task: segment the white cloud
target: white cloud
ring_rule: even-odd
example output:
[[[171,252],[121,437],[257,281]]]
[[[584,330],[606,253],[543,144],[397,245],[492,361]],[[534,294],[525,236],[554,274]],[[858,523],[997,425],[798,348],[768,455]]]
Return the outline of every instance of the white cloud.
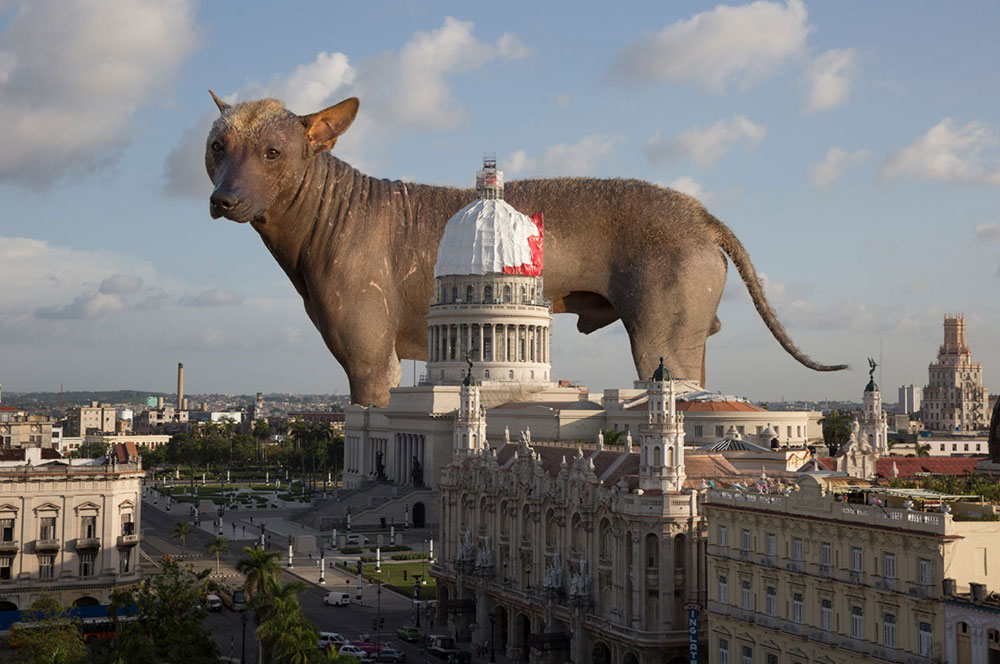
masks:
[[[975,230],[976,238],[982,241],[996,241],[1000,240],[1000,223],[993,223],[991,224],[985,223],[977,226]]]
[[[665,186],[695,198],[704,203],[713,199],[714,197],[704,190],[703,186],[693,178],[689,176],[682,176],[672,181],[666,182]]]
[[[528,50],[514,34],[506,33],[492,43],[478,39],[474,33],[474,22],[446,17],[441,27],[431,31],[418,31],[396,52],[388,52],[366,58],[352,66],[347,54],[320,52],[312,62],[298,66],[291,74],[274,76],[266,83],[252,83],[226,100],[244,100],[268,96],[282,99],[289,109],[299,114],[312,113],[350,96],[358,96],[361,101],[361,112],[350,130],[337,144],[336,152],[357,167],[364,167],[364,149],[371,141],[382,140],[389,133],[417,129],[449,129],[461,124],[465,117],[464,105],[453,96],[449,79],[502,59],[518,59],[527,56]],[[165,162],[166,192],[206,198],[211,188],[203,166],[206,135],[216,114],[214,110],[203,117],[181,137]],[[211,104],[206,93],[206,108]]]
[[[686,81],[719,93],[728,85],[737,84],[744,88],[775,73],[788,61],[804,51],[809,30],[806,7],[801,0],[789,0],[785,3],[760,1],[738,6],[721,5],[647,34],[626,47],[617,57],[610,72],[612,76],[636,85],[667,81]]]
[[[143,278],[135,275],[115,274],[101,281],[100,289],[100,293],[107,294],[129,294],[137,292],[142,286],[143,282]]]
[[[984,123],[973,121],[959,127],[952,119],[946,118],[907,146],[889,156],[882,165],[879,175],[885,179],[895,179],[907,176],[922,179],[955,182],[1000,184],[1000,161],[995,157],[987,157],[984,152],[1000,144],[992,128]]]
[[[33,187],[46,187],[65,175],[85,173],[114,160],[130,140],[130,123],[135,112],[168,84],[195,44],[194,12],[190,0],[137,0],[126,3],[96,3],[83,0],[35,0],[17,3],[0,37],[0,179]]]
[[[808,111],[829,109],[845,102],[850,94],[850,86],[858,71],[857,56],[855,49],[830,49],[814,59],[807,68],[806,72],[809,83],[808,95],[803,109]]]
[[[670,139],[662,138],[658,132],[645,144],[647,159],[653,164],[665,164],[672,163],[683,157],[692,158],[696,164],[704,165],[718,160],[736,144],[742,142],[751,146],[760,142],[767,135],[766,127],[756,124],[743,115],[737,115],[729,122],[722,120],[705,129],[694,127],[687,130]]]
[[[242,304],[245,299],[243,295],[234,291],[223,289],[209,289],[201,292],[196,295],[191,295],[185,296],[180,299],[180,304],[184,306],[197,307],[205,307],[234,306]]]
[[[168,301],[169,297],[166,293],[160,292],[149,295],[136,305],[136,309],[144,311],[155,311],[161,309]]]
[[[35,313],[38,318],[49,319],[93,319],[115,314],[125,310],[127,306],[118,295],[101,293],[87,293],[76,298],[71,304],[60,307],[54,306],[37,308]]]
[[[827,190],[850,168],[860,165],[867,160],[870,154],[867,150],[861,150],[854,152],[848,152],[838,146],[829,149],[822,161],[814,165],[811,170],[810,179],[813,185],[820,189]]]
[[[573,144],[562,143],[549,147],[537,158],[531,157],[523,150],[518,150],[500,164],[508,175],[527,173],[550,176],[578,176],[591,175],[596,171],[601,159],[610,152],[620,137],[612,134],[596,134],[585,137]]]

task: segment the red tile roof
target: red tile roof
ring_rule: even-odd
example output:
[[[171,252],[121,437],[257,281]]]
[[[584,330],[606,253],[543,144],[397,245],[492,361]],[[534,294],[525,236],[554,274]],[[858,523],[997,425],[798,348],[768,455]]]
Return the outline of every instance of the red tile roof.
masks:
[[[738,401],[677,401],[677,409],[686,412],[763,412],[764,409],[750,403]]]
[[[876,465],[876,472],[878,476],[887,479],[892,479],[892,465],[896,464],[898,478],[909,478],[918,474],[945,475],[967,475],[975,472],[976,465],[987,457],[983,456],[969,457],[899,457],[891,456],[879,458]],[[831,457],[816,457],[817,461],[833,472],[837,469],[835,459]]]

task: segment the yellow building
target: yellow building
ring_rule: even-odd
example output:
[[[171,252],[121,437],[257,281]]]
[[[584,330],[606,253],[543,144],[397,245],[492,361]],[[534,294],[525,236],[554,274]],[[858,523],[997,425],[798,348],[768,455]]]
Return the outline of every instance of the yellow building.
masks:
[[[918,490],[897,490],[871,486],[868,482],[833,473],[815,473],[802,476],[796,489],[773,494],[710,490],[703,508],[710,527],[707,563],[710,661],[714,664],[852,664],[858,662],[895,662],[915,664],[945,661],[944,643],[945,629],[942,587],[945,577],[954,578],[957,589],[968,589],[970,582],[995,587],[1000,577],[1000,567],[988,557],[1000,534],[1000,522],[978,518],[995,519],[996,507]]]

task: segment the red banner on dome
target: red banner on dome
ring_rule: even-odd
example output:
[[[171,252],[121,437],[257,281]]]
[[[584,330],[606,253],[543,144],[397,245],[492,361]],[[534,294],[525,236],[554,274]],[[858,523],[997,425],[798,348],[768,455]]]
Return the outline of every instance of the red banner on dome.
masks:
[[[543,268],[543,248],[544,242],[543,213],[539,212],[530,217],[531,221],[534,223],[538,230],[538,234],[530,236],[527,240],[531,255],[531,263],[525,263],[518,266],[506,266],[502,269],[504,274],[512,274],[532,276],[541,276]]]

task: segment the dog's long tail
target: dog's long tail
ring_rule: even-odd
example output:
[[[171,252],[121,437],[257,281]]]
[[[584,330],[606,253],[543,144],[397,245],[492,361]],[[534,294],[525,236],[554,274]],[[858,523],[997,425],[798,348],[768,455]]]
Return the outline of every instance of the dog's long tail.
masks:
[[[767,299],[748,253],[742,244],[729,227],[706,211],[706,220],[709,227],[713,232],[719,245],[731,260],[746,286],[756,309],[767,327],[777,341],[789,354],[806,367],[818,371],[836,371],[848,369],[848,364],[827,365],[816,362],[796,346],[781,323]]]

